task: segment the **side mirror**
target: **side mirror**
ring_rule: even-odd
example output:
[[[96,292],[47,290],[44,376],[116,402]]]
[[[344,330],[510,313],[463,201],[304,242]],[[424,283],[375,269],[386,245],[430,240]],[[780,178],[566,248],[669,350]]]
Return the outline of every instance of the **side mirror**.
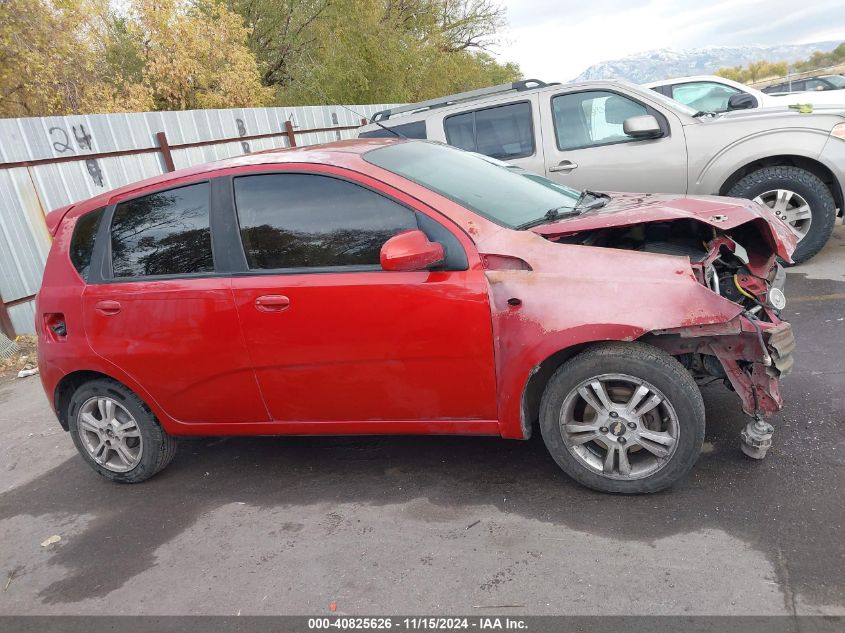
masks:
[[[757,104],[756,100],[752,95],[745,93],[737,93],[729,96],[727,110],[730,111],[754,108]]]
[[[380,251],[380,259],[381,267],[387,271],[415,271],[424,270],[437,263],[442,262],[445,256],[443,246],[436,242],[431,242],[422,230],[410,230],[394,236],[385,242]]]
[[[623,132],[627,135],[634,138],[654,138],[660,136],[662,132],[661,128],[656,118],[651,115],[640,115],[625,119],[623,123]]]

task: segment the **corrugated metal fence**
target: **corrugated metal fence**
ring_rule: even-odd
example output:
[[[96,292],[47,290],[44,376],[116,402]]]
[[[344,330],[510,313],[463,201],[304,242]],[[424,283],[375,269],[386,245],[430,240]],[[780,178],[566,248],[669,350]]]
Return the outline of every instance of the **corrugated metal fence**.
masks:
[[[322,143],[352,137],[361,120],[390,105],[354,105],[137,113],[10,119],[0,119],[0,330],[10,335],[33,332],[35,298],[51,241],[44,220],[46,212],[141,179],[187,166],[261,150]]]

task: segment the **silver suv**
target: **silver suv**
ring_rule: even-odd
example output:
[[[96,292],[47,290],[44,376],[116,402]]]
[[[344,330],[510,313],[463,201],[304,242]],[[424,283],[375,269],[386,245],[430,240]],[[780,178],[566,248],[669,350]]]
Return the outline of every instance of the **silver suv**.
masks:
[[[398,107],[375,114],[371,123],[359,129],[359,137],[400,136],[431,139],[507,161],[578,189],[725,195],[752,199],[773,209],[777,216],[788,222],[800,241],[793,260],[802,263],[817,253],[828,240],[843,199],[845,184],[845,108],[818,108],[812,114],[785,107],[743,110],[721,114],[697,111],[653,91],[622,81],[594,81],[563,85],[527,80]]]

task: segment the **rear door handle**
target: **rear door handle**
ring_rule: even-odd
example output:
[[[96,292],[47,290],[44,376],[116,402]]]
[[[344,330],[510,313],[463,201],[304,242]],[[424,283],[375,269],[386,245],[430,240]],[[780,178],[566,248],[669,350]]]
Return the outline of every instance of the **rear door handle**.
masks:
[[[104,300],[98,301],[95,305],[95,309],[101,313],[105,315],[110,316],[120,313],[121,309],[121,305],[119,302],[111,300]]]
[[[577,168],[578,164],[572,161],[568,160],[563,160],[557,165],[549,167],[548,170],[550,172],[570,172]]]
[[[264,312],[278,312],[286,310],[290,305],[290,301],[288,297],[283,295],[263,295],[255,299],[255,305],[258,310]]]

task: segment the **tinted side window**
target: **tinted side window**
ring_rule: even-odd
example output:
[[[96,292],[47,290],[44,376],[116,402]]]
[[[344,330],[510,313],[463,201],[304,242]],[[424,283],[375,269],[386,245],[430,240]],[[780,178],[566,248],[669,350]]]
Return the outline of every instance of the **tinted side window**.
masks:
[[[113,273],[115,277],[186,274],[213,271],[214,267],[212,253],[209,219],[209,186],[207,182],[156,193],[118,204],[115,210],[111,228],[111,244]]]
[[[475,132],[475,112],[470,112],[448,117],[444,122],[447,141],[450,145],[469,151],[477,151]]]
[[[396,138],[397,134],[390,130],[394,130],[406,138],[426,139],[426,126],[425,121],[419,121],[398,125],[385,125],[388,129],[379,128],[358,134],[359,138]]]
[[[511,159],[533,155],[535,148],[534,143],[533,126],[530,103],[523,102],[489,108],[447,117],[444,122],[445,131],[448,143],[459,148],[477,152],[500,159]]]
[[[381,246],[394,234],[417,228],[416,218],[412,211],[363,187],[336,178],[310,174],[270,174],[234,178],[235,199],[242,238],[249,269],[275,269],[359,265],[378,265]]]
[[[553,116],[558,149],[569,150],[616,143],[640,140],[626,135],[623,129],[624,120],[630,117],[651,114],[645,106],[626,97],[614,93],[602,91],[592,91],[559,95],[552,99]]]
[[[71,241],[69,255],[72,263],[83,279],[87,282],[91,259],[95,244],[96,236],[104,210],[99,209],[82,216],[77,220]]]

